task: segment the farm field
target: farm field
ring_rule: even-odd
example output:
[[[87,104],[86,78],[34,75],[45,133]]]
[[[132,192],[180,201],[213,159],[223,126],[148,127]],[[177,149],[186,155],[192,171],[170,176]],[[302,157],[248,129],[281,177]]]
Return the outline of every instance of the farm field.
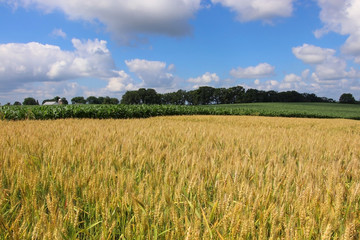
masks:
[[[302,113],[302,115],[311,117],[313,116],[332,118],[339,118],[356,119],[360,120],[360,104],[350,104],[328,103],[247,103],[243,104],[216,105],[209,105],[208,107],[216,108],[231,109],[241,108],[250,111],[267,112],[271,112],[275,115],[280,115],[286,113],[294,113],[295,116],[300,117]]]
[[[249,104],[214,105],[196,106],[170,105],[70,105],[48,106],[0,106],[0,120],[19,120],[32,119],[43,120],[54,119],[77,118],[110,119],[144,118],[158,116],[189,115],[242,115],[261,116],[284,117],[317,118],[340,118],[360,120],[360,104],[316,103],[251,103]]]
[[[143,119],[104,120],[92,119],[74,119],[38,121],[0,121],[0,219],[0,239],[325,239],[358,239],[360,230],[360,122],[355,120],[289,118],[238,116],[168,116]]]

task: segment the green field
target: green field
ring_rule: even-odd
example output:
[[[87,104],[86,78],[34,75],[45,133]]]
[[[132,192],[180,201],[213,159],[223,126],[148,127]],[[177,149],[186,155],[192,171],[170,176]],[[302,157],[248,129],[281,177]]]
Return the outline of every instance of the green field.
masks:
[[[48,106],[4,106],[0,107],[0,119],[5,120],[17,120],[32,119],[43,120],[54,119],[77,118],[110,119],[145,118],[149,117],[180,115],[240,115],[261,116],[284,117],[315,118],[342,118],[360,120],[360,105],[352,105],[333,103],[252,103],[248,104],[217,105],[195,106],[163,105],[70,105]]]
[[[338,118],[355,119],[360,120],[360,104],[350,104],[328,103],[247,103],[245,104],[240,104],[218,105],[208,105],[208,107],[216,108],[241,109],[247,109],[247,110],[261,113],[265,112],[282,115],[288,113],[295,113],[296,115],[303,114],[306,116],[316,116],[328,118]]]

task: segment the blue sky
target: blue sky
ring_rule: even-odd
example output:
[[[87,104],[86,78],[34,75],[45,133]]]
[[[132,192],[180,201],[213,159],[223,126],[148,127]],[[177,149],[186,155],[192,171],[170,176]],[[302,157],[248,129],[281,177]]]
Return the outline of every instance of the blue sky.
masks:
[[[168,92],[180,89],[191,90],[200,86],[229,87],[239,85],[249,88],[282,91],[292,90],[311,93],[336,99],[344,92],[351,92],[356,99],[360,99],[360,0],[205,0],[104,0],[100,1],[66,0],[0,0],[0,103],[19,101],[30,96],[40,100],[57,96],[71,98],[77,96],[108,96],[120,98],[127,91],[142,87],[155,89],[159,92]]]

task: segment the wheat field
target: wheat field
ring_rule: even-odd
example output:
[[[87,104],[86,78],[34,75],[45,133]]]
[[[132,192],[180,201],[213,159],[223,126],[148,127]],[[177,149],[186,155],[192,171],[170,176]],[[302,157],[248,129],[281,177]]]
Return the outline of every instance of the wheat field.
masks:
[[[124,120],[100,120],[0,121],[0,239],[325,239],[358,239],[360,230],[360,122],[351,120],[332,120],[230,116],[179,116]]]

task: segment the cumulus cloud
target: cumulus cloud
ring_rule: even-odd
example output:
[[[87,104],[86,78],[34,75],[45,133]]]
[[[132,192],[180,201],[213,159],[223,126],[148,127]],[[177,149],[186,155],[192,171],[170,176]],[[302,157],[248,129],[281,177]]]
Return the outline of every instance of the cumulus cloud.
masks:
[[[204,85],[209,84],[215,82],[219,82],[219,78],[216,73],[212,73],[206,72],[206,73],[201,76],[200,76],[196,78],[190,78],[189,77],[188,82],[193,83],[195,83],[199,85]]]
[[[334,49],[323,48],[311,45],[305,44],[303,46],[295,47],[292,49],[295,56],[302,61],[307,64],[311,64],[315,67],[315,71],[312,74],[312,79],[318,82],[327,82],[339,80],[346,78],[355,78],[359,76],[359,72],[352,68],[348,69],[346,61],[342,58],[335,56],[336,52]],[[310,75],[308,70],[302,74]]]
[[[272,90],[277,91],[290,91],[294,90],[300,92],[312,92],[312,90],[310,84],[306,82],[303,78],[293,73],[286,75],[283,80],[277,81],[279,80],[270,80],[262,81],[258,79],[255,80],[252,84],[248,85],[243,85],[247,88],[253,88],[261,90],[270,91]]]
[[[306,44],[302,44],[304,45],[292,48],[292,51],[294,55],[305,63],[310,64],[318,64],[323,63],[326,59],[335,54],[335,50],[331,49],[323,48],[312,45]]]
[[[134,84],[133,85],[133,80],[126,72],[122,71],[115,71],[117,74],[117,76],[112,77],[108,79],[108,84],[104,90],[106,91],[113,92],[122,92],[130,90],[134,90],[136,88]]]
[[[263,20],[267,22],[271,21],[274,17],[288,17],[292,15],[293,9],[293,4],[294,0],[251,0],[253,1],[245,0],[212,0],[213,3],[219,3],[224,6],[229,8],[237,13],[237,17],[239,21],[244,22],[258,20]]]
[[[138,38],[142,34],[159,34],[171,36],[183,36],[191,33],[191,28],[188,22],[193,17],[197,10],[201,8],[201,0],[133,0],[108,0],[96,1],[70,0],[3,0],[9,3],[18,6],[29,7],[34,6],[46,12],[50,12],[56,10],[61,10],[71,19],[80,19],[88,21],[99,21],[105,25],[115,38],[126,42],[131,39]]]
[[[33,42],[22,44],[18,43],[0,44],[0,91],[3,94],[7,92],[12,92],[17,95],[25,94],[27,89],[35,95],[36,95],[40,89],[44,96],[49,96],[56,91],[59,94],[72,95],[69,93],[74,93],[74,89],[80,89],[79,92],[86,91],[76,84],[76,86],[69,81],[84,78],[89,78],[101,80],[108,83],[106,90],[109,92],[121,92],[133,88],[133,79],[123,71],[117,71],[114,62],[110,52],[107,48],[106,41],[98,40],[93,40],[81,41],[73,38],[72,42],[74,47],[74,51],[64,51],[59,47],[54,45],[50,45]]]
[[[18,43],[0,44],[0,66],[2,66],[0,72],[0,78],[1,86],[7,86],[21,83],[32,82],[59,81],[79,78],[84,77],[96,77],[101,78],[106,77],[110,77],[112,74],[111,70],[115,67],[112,57],[106,46],[106,41],[90,40],[83,42],[77,39],[72,40],[75,51],[63,51],[57,46],[38,43],[34,42],[23,44]]]
[[[131,60],[126,60],[125,62],[130,72],[133,72],[142,82],[140,86],[142,87],[159,88],[172,88],[175,83],[176,78],[171,72],[176,67],[172,64],[167,67],[166,62],[156,61],[152,61],[141,59],[135,59]]]
[[[320,37],[325,34],[331,31],[338,33],[342,35],[350,35],[341,49],[344,53],[358,57],[360,56],[360,21],[357,19],[360,19],[360,1],[356,0],[318,0],[318,4],[321,9],[320,18],[324,24],[324,27],[315,31],[315,36]]]
[[[264,78],[269,77],[273,75],[274,75],[274,73],[275,67],[267,63],[260,63],[260,64],[256,66],[252,66],[245,68],[238,67],[237,69],[233,69],[230,71],[230,75],[238,79],[245,79]]]
[[[18,43],[0,44],[0,99],[6,95],[9,100],[9,93],[19,96],[27,94],[35,96],[41,96],[40,92],[45,96],[51,97],[52,93],[68,95],[77,95],[75,90],[82,95],[88,95],[87,93],[97,95],[110,95],[117,94],[142,87],[148,87],[155,88],[160,91],[164,91],[173,90],[179,81],[184,81],[173,75],[175,68],[174,64],[167,65],[165,62],[136,59],[125,61],[129,71],[135,75],[135,79],[123,70],[118,70],[115,65],[111,54],[106,45],[106,41],[98,40],[93,40],[81,41],[73,38],[72,42],[74,49],[73,51],[64,51],[59,46],[43,44],[35,42],[26,43],[22,44]],[[93,90],[78,84],[71,84],[71,82],[81,78],[91,79],[106,86]]]
[[[295,82],[299,82],[303,79],[301,77],[295,74],[289,74],[285,76],[284,81],[284,82],[291,83]]]
[[[15,89],[8,91],[0,91],[0,102],[5,104],[5,101],[10,101],[12,102],[17,101],[21,101],[27,97],[33,97],[41,102],[45,99],[49,99],[55,97],[53,96],[58,96],[65,97],[69,100],[75,96],[83,96],[84,92],[87,88],[81,85],[76,82],[68,81],[63,82],[29,82],[22,85]]]

